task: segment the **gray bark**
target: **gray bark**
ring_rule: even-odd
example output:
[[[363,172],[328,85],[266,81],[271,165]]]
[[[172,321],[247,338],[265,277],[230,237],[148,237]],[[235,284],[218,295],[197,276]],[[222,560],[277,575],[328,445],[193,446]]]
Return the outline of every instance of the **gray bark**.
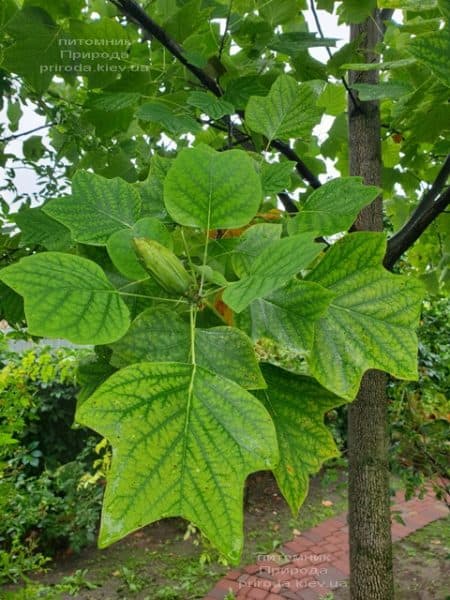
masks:
[[[386,374],[373,370],[365,374],[356,400],[349,405],[348,418],[349,487],[350,583],[350,595],[352,600],[390,600],[394,597],[389,492]],[[355,102],[349,97],[349,134],[350,174],[361,176],[367,184],[381,185],[381,136],[379,106],[378,102]],[[382,31],[379,14],[375,13],[373,18],[351,28],[351,40],[360,39],[360,47],[366,58],[366,62],[374,62],[378,60],[373,50],[382,37]],[[354,225],[353,230],[381,231],[383,227],[382,201],[380,197],[362,211]],[[349,77],[350,86],[357,81],[363,83],[377,83],[378,71],[363,72],[350,72]]]

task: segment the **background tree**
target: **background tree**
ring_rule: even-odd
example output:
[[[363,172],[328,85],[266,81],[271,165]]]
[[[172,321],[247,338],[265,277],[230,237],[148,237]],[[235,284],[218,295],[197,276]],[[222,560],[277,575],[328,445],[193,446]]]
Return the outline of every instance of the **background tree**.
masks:
[[[18,291],[23,297],[30,334],[59,336],[98,346],[97,374],[88,385],[89,393],[120,367],[80,408],[79,418],[111,439],[121,456],[116,424],[128,415],[110,416],[116,389],[139,405],[140,381],[177,380],[186,393],[174,402],[171,414],[155,411],[161,425],[144,434],[168,436],[156,464],[170,465],[187,487],[180,491],[178,478],[150,515],[139,503],[139,492],[159,487],[148,479],[149,459],[138,444],[126,450],[135,460],[113,466],[101,536],[103,545],[155,518],[178,513],[198,523],[232,560],[239,555],[241,485],[226,487],[224,480],[243,479],[250,470],[272,466],[284,495],[295,511],[305,497],[308,475],[336,451],[321,424],[324,411],[356,396],[363,372],[374,367],[404,378],[415,377],[415,325],[421,293],[413,278],[388,275],[381,264],[391,267],[433,221],[423,243],[416,245],[403,269],[418,273],[433,290],[446,286],[445,208],[448,204],[448,137],[441,124],[448,123],[448,73],[444,61],[450,38],[443,24],[449,13],[444,2],[379,2],[382,13],[374,12],[374,1],[344,2],[338,7],[340,21],[352,24],[352,39],[323,65],[308,54],[310,46],[333,47],[335,41],[309,32],[302,13],[304,1],[157,2],[145,8],[130,0],[76,2],[55,7],[45,0],[25,1],[23,8],[8,0],[0,13],[4,33],[3,84],[12,128],[25,98],[32,100],[48,120],[50,143],[35,135],[24,143],[25,158],[35,166],[53,160],[56,172],[72,180],[72,196],[59,198],[61,179],[45,192],[44,208],[24,206],[12,219],[21,229],[20,237],[4,237],[4,262],[9,263],[30,249],[47,250],[2,270],[4,315],[12,322],[20,322]],[[350,412],[350,439],[376,421],[378,436],[360,435],[359,457],[379,456],[374,468],[351,459],[352,594],[356,597],[391,598],[385,424],[384,375],[370,371]],[[204,459],[204,449],[190,438],[192,422],[204,436],[215,401],[210,371],[226,380],[226,405],[245,406],[257,432],[244,431],[232,418],[226,428],[235,445],[217,441],[238,457],[227,474],[208,462],[210,480],[200,480],[188,458]],[[244,332],[254,339],[269,337],[297,352],[308,379],[266,365],[261,376]],[[404,224],[385,247],[383,234],[351,233],[335,244],[335,234],[348,230],[361,209],[379,196],[381,183],[387,208],[384,227]],[[138,261],[130,240],[150,236],[180,256],[189,270],[190,284],[172,255],[164,262],[153,246],[139,252],[151,279]],[[355,229],[382,229],[380,199],[358,218]],[[324,113],[335,118],[324,142],[312,132]],[[343,178],[321,185],[328,159],[332,159]],[[122,438],[143,440],[135,420],[125,423]],[[183,406],[184,428],[168,429],[168,422],[177,423],[177,403]],[[231,355],[227,365],[212,350],[224,343]],[[401,25],[390,19],[392,8],[405,8]],[[350,131],[345,124],[346,92],[349,96]],[[145,401],[156,407],[165,390]],[[257,400],[244,389],[264,389]],[[332,11],[334,2],[323,1],[317,7]],[[357,174],[376,187],[345,177]],[[360,578],[361,568],[374,573],[373,578]],[[210,513],[217,504],[225,506],[224,514]],[[227,539],[218,533],[218,524],[229,530]],[[154,469],[160,484],[168,473]],[[342,78],[349,67],[353,74],[348,82]],[[237,366],[246,364],[246,378]],[[367,547],[376,537],[378,548]],[[132,366],[145,358],[145,367]],[[288,426],[298,421],[295,433]]]

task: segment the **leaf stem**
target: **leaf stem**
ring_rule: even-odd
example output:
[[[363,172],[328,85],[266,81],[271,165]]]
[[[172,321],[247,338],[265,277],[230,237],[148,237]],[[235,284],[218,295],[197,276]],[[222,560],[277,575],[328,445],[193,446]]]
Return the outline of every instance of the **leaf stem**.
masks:
[[[170,298],[156,297],[143,294],[134,293],[128,292],[123,292],[117,289],[117,293],[121,295],[133,297],[143,298],[160,301],[166,302],[179,303],[188,303],[187,300],[181,299],[183,298],[174,299]]]

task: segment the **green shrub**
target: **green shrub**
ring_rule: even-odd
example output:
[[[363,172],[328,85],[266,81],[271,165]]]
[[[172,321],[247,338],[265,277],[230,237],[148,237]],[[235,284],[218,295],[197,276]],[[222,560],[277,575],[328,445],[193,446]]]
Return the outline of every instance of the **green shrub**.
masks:
[[[450,413],[450,332],[448,317],[450,310],[450,299],[442,298],[425,303],[419,334],[419,382],[392,381],[389,387],[391,435],[391,471],[402,480],[408,498],[417,493],[424,494],[426,481],[431,481],[438,497],[449,501],[449,485],[450,444],[448,436]]]
[[[100,511],[103,488],[101,477],[91,475],[94,461],[99,458],[95,448],[101,439],[86,429],[73,426],[76,398],[76,375],[79,358],[87,352],[70,349],[51,349],[37,346],[20,353],[9,352],[3,343],[0,353],[0,436],[4,442],[0,451],[0,507],[2,514],[0,525],[0,580],[18,580],[26,571],[42,567],[55,553],[69,548],[76,552],[95,540]],[[104,444],[100,444],[98,452],[103,452]]]

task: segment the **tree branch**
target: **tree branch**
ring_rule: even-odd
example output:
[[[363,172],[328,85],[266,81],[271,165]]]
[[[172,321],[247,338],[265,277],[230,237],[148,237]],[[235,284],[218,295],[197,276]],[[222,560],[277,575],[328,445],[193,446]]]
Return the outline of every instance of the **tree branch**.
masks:
[[[317,189],[322,185],[318,178],[314,175],[306,165],[298,156],[294,150],[286,143],[279,140],[272,140],[271,146],[282,153],[288,159],[296,162],[296,169],[301,178],[305,180],[310,184],[312,188]]]
[[[450,203],[450,186],[443,191],[450,173],[450,155],[448,155],[432,186],[425,193],[409,219],[399,231],[389,239],[384,264],[386,268],[391,269],[400,256],[413,245],[425,230],[447,207]]]
[[[110,0],[121,12],[124,16],[128,17],[146,32],[156,39],[193,74],[199,79],[199,81],[217,97],[222,96],[222,90],[216,81],[208,75],[205,71],[191,63],[189,61],[184,54],[182,47],[169,36],[134,0]]]
[[[57,124],[56,122],[52,122],[52,123],[45,124],[23,132],[15,134],[10,135],[4,138],[0,139],[0,143],[5,143],[36,132],[41,130],[47,128],[51,127]]]

